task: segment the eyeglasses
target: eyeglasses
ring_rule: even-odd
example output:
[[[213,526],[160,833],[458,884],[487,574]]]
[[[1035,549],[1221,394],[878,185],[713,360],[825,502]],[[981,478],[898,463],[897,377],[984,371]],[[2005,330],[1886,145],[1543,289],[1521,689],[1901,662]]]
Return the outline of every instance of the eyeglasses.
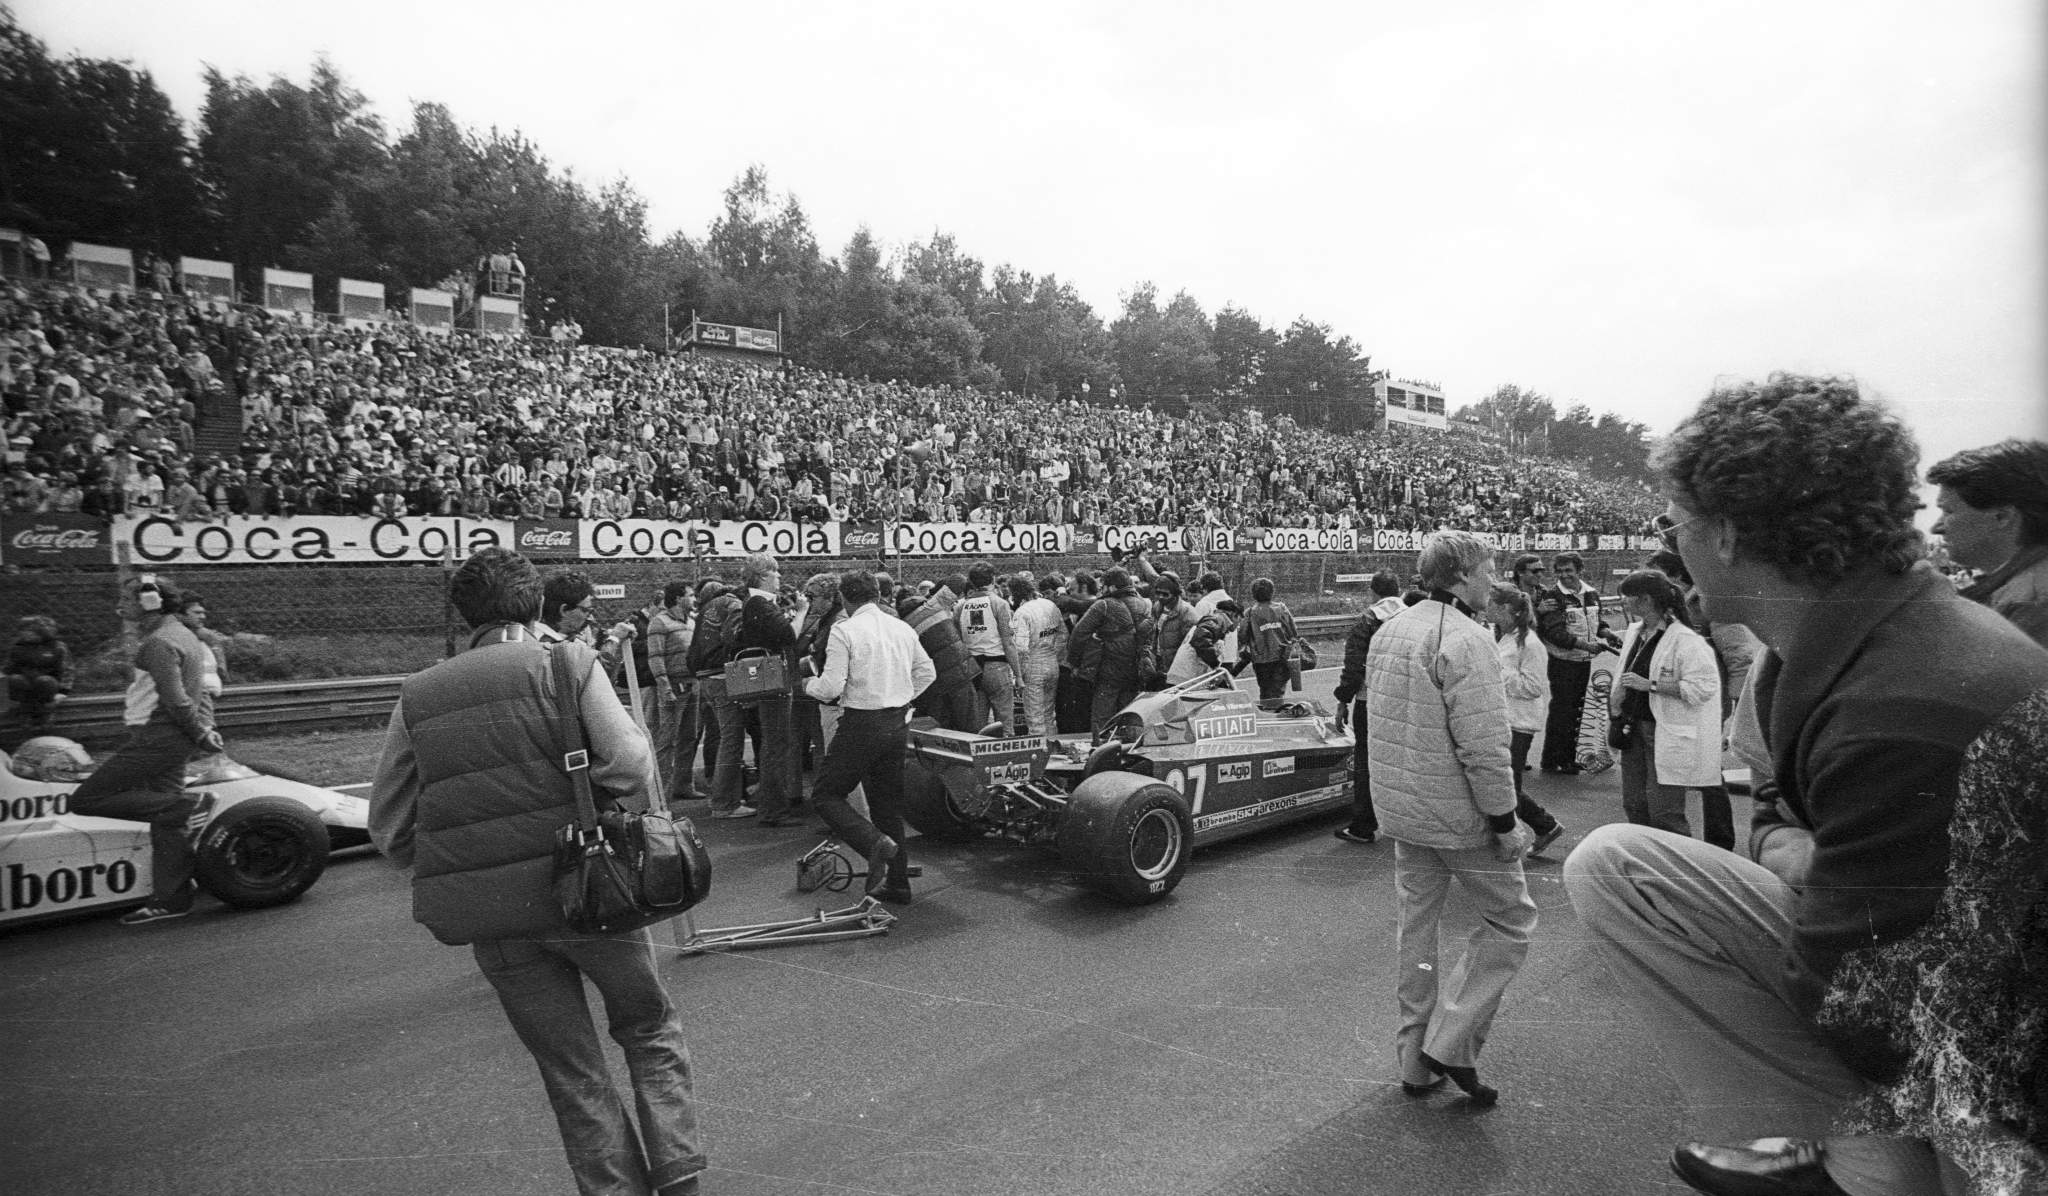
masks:
[[[1660,538],[1666,549],[1675,552],[1679,551],[1676,534],[1677,529],[1699,520],[1700,515],[1683,521],[1675,521],[1668,514],[1660,513],[1651,520],[1653,529]]]
[[[592,613],[595,609],[595,603],[594,598],[587,599],[583,602],[570,609],[587,613]]]

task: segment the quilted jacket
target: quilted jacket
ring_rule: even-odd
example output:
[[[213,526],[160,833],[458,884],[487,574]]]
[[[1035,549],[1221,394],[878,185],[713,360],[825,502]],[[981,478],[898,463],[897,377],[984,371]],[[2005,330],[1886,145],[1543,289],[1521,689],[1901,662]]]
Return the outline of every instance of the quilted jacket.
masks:
[[[1442,593],[1402,610],[1380,627],[1371,640],[1366,666],[1367,744],[1374,805],[1382,832],[1402,842],[1442,849],[1481,848],[1494,843],[1486,816],[1512,813],[1516,804],[1510,758],[1510,730],[1500,664],[1492,634]]]

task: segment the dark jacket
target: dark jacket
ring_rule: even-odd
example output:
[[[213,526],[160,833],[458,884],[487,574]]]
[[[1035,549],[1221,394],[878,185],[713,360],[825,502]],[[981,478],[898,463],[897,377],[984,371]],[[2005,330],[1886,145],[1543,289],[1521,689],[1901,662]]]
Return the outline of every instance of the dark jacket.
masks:
[[[1213,669],[1224,664],[1220,657],[1219,648],[1236,628],[1242,612],[1238,604],[1233,599],[1224,599],[1198,620],[1189,634],[1188,644],[1195,656],[1207,667]],[[1241,668],[1243,658],[1241,645],[1239,659],[1230,663]]]
[[[1947,888],[1949,828],[1964,751],[1984,729],[2048,678],[2048,653],[2001,617],[1957,595],[1952,585],[1923,563],[1902,576],[1867,570],[1844,579],[1823,596],[1780,653],[1761,656],[1756,684],[1757,709],[1774,775],[1760,790],[1752,831],[1752,853],[1773,832],[1790,823],[1813,834],[1811,866],[1793,901],[1791,936],[1782,960],[1797,1004],[1808,1015],[1819,1006],[1824,986],[1846,952],[1896,942],[1926,922]]]
[[[75,674],[72,658],[68,648],[61,640],[53,639],[32,641],[24,639],[16,641],[10,648],[6,670],[8,675],[30,678],[49,677],[56,681],[58,693],[69,693],[73,686]]]
[[[934,596],[915,608],[907,618],[937,670],[937,675],[927,693],[948,693],[972,686],[981,673],[980,665],[967,650],[950,607]]]
[[[1576,595],[1567,595],[1555,586],[1541,588],[1532,595],[1536,633],[1551,656],[1580,660],[1589,659],[1603,649],[1603,643],[1597,636],[1599,597],[1597,590],[1589,588]],[[1575,612],[1581,615],[1587,634],[1575,636],[1569,628]]]
[[[1098,599],[1076,625],[1070,637],[1069,662],[1077,671],[1086,672],[1091,643],[1099,646],[1099,660],[1095,662],[1094,681],[1099,688],[1118,689],[1138,687],[1151,672],[1156,671],[1156,662],[1147,663],[1155,647],[1153,624],[1149,605],[1129,589],[1117,589]]]
[[[1343,661],[1338,683],[1333,696],[1340,704],[1356,701],[1363,688],[1367,656],[1373,635],[1386,620],[1402,608],[1399,598],[1395,596],[1378,600],[1355,620],[1347,634]]]

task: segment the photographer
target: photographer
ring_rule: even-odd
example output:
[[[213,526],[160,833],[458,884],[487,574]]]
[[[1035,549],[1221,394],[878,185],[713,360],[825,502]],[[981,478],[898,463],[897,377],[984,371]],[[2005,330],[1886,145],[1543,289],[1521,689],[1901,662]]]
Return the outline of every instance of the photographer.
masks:
[[[624,1192],[695,1196],[705,1166],[694,1103],[690,1059],[676,1006],[662,984],[648,929],[619,934],[583,934],[567,928],[550,888],[557,830],[577,818],[572,788],[562,770],[558,705],[574,701],[587,731],[592,785],[625,805],[644,809],[658,781],[648,740],[623,709],[596,656],[580,643],[542,643],[534,625],[543,605],[541,575],[523,556],[493,546],[475,553],[455,572],[449,591],[454,605],[474,632],[467,651],[407,679],[393,712],[370,797],[369,829],[378,850],[412,873],[413,916],[445,944],[470,944],[479,968],[497,992],[504,1013],[540,1069],[578,1191],[588,1196]],[[606,1053],[585,1004],[584,979],[597,989],[632,1076],[638,1126],[613,1086]],[[552,652],[568,652],[582,681],[579,694],[558,693]],[[489,737],[476,734],[480,719],[494,729]]]

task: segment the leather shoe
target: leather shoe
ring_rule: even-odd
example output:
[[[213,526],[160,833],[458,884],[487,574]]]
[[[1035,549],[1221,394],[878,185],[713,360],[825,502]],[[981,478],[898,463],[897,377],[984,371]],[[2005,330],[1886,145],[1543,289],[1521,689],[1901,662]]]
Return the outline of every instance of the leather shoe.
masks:
[[[881,834],[867,853],[867,876],[865,890],[868,895],[881,896],[883,889],[889,885],[888,864],[900,852],[900,847],[892,837]],[[904,886],[906,895],[907,901],[907,886]]]
[[[1737,1146],[1717,1146],[1692,1142],[1676,1148],[1670,1161],[1673,1172],[1695,1190],[1715,1196],[1847,1196],[1828,1174],[1824,1166],[1825,1150],[1822,1144],[1807,1139],[1767,1138]]]

